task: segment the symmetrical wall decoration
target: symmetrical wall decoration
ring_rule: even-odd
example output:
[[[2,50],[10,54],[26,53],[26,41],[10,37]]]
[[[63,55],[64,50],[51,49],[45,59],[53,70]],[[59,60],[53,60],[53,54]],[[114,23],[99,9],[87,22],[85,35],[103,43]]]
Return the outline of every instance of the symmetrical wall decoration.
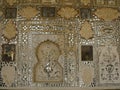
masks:
[[[58,12],[58,16],[59,15],[62,17],[67,19],[74,18],[78,13],[74,8],[66,7],[65,8],[61,8]]]
[[[94,89],[99,88],[105,88],[110,89],[111,87],[116,89],[120,87],[120,26],[120,18],[119,12],[120,0],[0,0],[0,17],[0,88],[10,88],[27,87],[32,88],[36,87],[40,89],[46,87],[50,88],[55,87],[60,88],[65,87],[90,88]]]

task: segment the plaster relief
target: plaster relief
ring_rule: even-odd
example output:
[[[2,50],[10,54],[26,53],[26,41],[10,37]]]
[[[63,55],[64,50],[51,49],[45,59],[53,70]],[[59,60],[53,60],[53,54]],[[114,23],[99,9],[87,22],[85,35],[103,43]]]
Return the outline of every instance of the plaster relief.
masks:
[[[117,9],[107,8],[99,8],[101,9],[97,9],[96,13],[95,11],[95,15],[96,15],[100,18],[105,20],[106,21],[111,21],[119,17],[120,15],[120,14]]]
[[[7,22],[5,29],[3,32],[3,36],[7,39],[10,40],[16,37],[17,33],[17,31],[16,26],[12,20],[11,20]]]
[[[89,39],[93,37],[94,33],[92,29],[92,28],[91,24],[87,21],[85,21],[82,25],[82,27],[80,31],[81,38],[82,37],[86,39]],[[89,33],[88,34],[88,32],[89,32]]]
[[[36,8],[29,6],[28,6],[24,8],[19,11],[19,14],[24,17],[28,19],[30,19],[37,15],[39,12],[40,11],[36,10]],[[31,14],[31,12],[32,12],[32,13]]]
[[[62,8],[58,11],[58,15],[60,15],[62,17],[67,19],[74,18],[78,13],[74,8],[68,7],[64,7],[66,8]]]
[[[40,43],[41,44],[37,47],[36,51],[36,55],[38,59],[38,61],[36,65],[35,66],[34,71],[35,69],[34,76],[34,81],[37,82],[60,82],[62,81],[63,73],[62,75],[63,71],[62,73],[62,67],[59,63],[58,60],[61,53],[61,52],[58,45],[55,43],[51,41],[47,40],[47,41]]]

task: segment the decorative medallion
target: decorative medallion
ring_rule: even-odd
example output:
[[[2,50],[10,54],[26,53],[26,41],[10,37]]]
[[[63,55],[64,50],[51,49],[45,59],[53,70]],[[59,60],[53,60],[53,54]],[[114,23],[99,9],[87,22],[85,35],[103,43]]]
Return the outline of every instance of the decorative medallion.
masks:
[[[17,31],[16,26],[12,20],[9,20],[6,25],[5,30],[3,30],[3,35],[6,39],[10,40],[16,37],[17,33]]]
[[[19,14],[24,17],[28,19],[30,19],[36,16],[39,12],[36,8],[29,6],[28,6],[24,8],[19,11]]]
[[[109,83],[107,84],[115,83],[119,83],[120,81],[119,82],[120,78],[120,71],[119,66],[120,66],[119,62],[120,64],[119,59],[119,54],[117,50],[117,46],[105,45],[107,46],[101,46],[99,49],[99,75],[100,79],[99,77],[100,83],[100,84]]]
[[[12,5],[18,1],[14,0],[6,0],[6,2],[10,5]]]
[[[80,31],[81,38],[82,37],[86,39],[90,39],[93,38],[94,32],[93,32],[91,24],[87,21],[85,21],[82,25],[82,27]],[[88,32],[89,32],[89,33],[88,34]]]
[[[81,0],[81,3],[84,5],[88,5],[92,2],[89,0]]]
[[[47,40],[48,41],[45,41],[41,43],[40,44],[37,48],[36,51],[36,55],[38,59],[38,61],[36,65],[35,64],[34,72],[35,70],[34,75],[34,81],[37,82],[62,82],[63,78],[62,79],[63,75],[63,72],[62,67],[59,63],[58,60],[61,53],[61,52],[58,45],[55,43],[51,41]]]
[[[62,8],[58,11],[58,15],[60,15],[62,17],[67,19],[74,18],[78,13],[74,8],[68,7],[64,7],[66,8]]]
[[[101,9],[97,9],[97,11],[95,13],[98,17],[104,19],[106,21],[111,21],[119,17],[120,15],[120,14],[117,9],[107,8],[99,8]]]
[[[6,85],[10,87],[11,87],[12,83],[14,83],[15,75],[16,77],[15,72],[15,67],[14,66],[6,65],[3,67],[2,66],[1,74],[3,81],[5,84]]]

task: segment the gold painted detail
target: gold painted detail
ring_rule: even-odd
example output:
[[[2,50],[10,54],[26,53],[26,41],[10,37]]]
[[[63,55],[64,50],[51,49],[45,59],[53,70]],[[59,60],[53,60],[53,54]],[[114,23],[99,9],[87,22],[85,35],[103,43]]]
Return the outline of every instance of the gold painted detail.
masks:
[[[15,72],[15,67],[11,66],[9,66],[5,65],[2,69],[1,71],[1,75],[4,83],[8,86],[9,86],[13,85],[11,84],[14,83],[15,75],[16,77]]]
[[[40,11],[36,10],[37,9],[30,6],[29,6],[27,7],[26,7],[19,11],[19,14],[24,17],[28,19],[30,19],[35,16],[36,16],[36,14],[40,13],[38,12]]]
[[[6,2],[10,5],[14,5],[12,4],[16,3],[16,0],[6,0]]]
[[[80,31],[81,38],[82,37],[86,39],[89,39],[93,37],[94,33],[92,29],[92,28],[91,24],[87,21],[85,21],[82,25],[82,27]]]
[[[115,19],[119,17],[117,16],[120,16],[120,12],[119,14],[118,10],[110,8],[99,8],[101,9],[97,9],[97,11],[95,13],[98,17],[104,19],[106,21],[110,21]]]
[[[82,3],[85,5],[89,5],[90,4],[90,0],[81,0],[81,4]]]
[[[8,24],[7,22],[6,27],[4,31],[3,30],[3,35],[6,39],[10,40],[16,37],[17,33],[17,30],[15,25],[13,21],[12,23],[11,19],[9,22],[8,20]]]
[[[38,61],[36,65],[35,64],[34,72],[35,70],[34,75],[34,81],[37,82],[61,82],[63,77],[63,71],[62,67],[58,61],[59,57],[61,53],[60,49],[59,48],[58,44],[55,43],[49,40],[48,40],[46,41],[45,41],[39,44],[36,50],[36,54]]]
[[[58,12],[58,16],[59,15],[62,17],[67,19],[74,18],[78,13],[74,8],[66,7],[65,8],[61,8]]]

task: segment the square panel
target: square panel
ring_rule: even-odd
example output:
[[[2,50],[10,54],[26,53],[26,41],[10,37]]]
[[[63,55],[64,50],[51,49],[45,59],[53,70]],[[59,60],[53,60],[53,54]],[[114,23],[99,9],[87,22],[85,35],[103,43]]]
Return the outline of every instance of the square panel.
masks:
[[[5,18],[8,19],[12,19],[16,18],[17,14],[17,8],[6,8],[5,11]]]
[[[86,46],[81,46],[81,60],[84,61],[93,61],[93,46],[88,45],[90,46],[84,45]]]
[[[42,17],[55,17],[55,7],[42,7],[41,9]]]
[[[8,62],[13,61],[15,61],[15,45],[13,44],[3,44],[2,47],[2,61]]]

